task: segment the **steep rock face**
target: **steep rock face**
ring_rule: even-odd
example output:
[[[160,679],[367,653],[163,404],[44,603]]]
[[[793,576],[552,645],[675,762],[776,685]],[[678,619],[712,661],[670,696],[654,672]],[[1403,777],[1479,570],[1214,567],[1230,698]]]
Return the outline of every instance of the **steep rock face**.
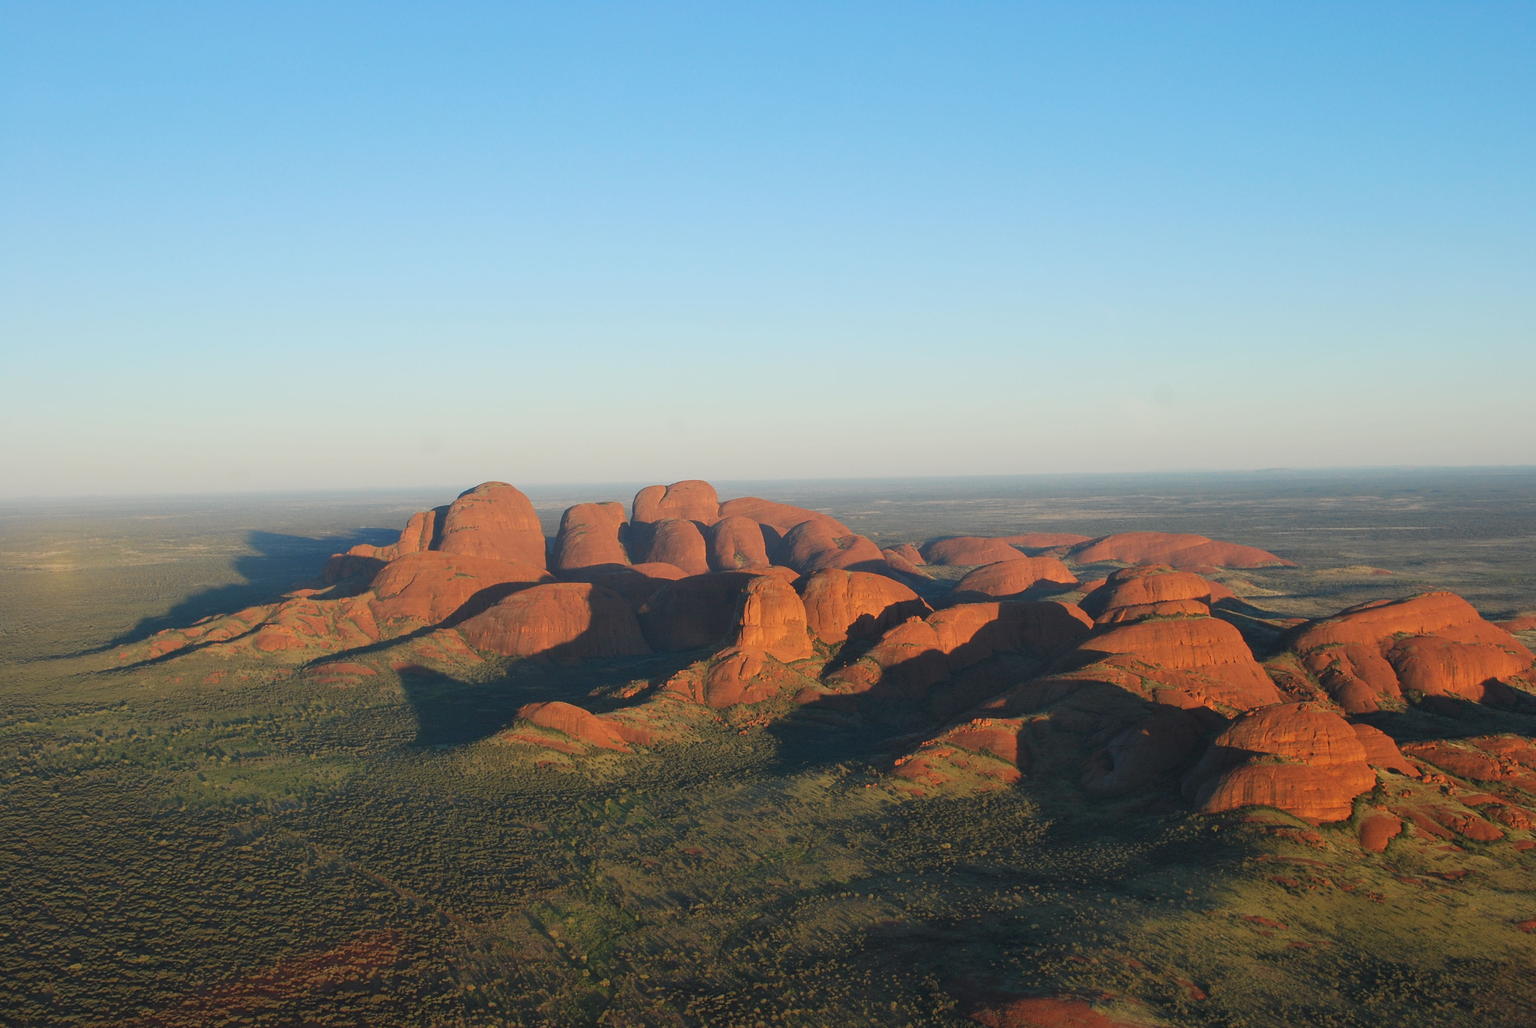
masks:
[[[894,699],[909,701],[925,698],[931,687],[998,654],[1029,652],[1045,657],[1068,649],[1088,634],[1090,621],[1076,606],[1052,602],[1030,603],[965,603],[939,610],[923,619],[913,617],[888,629],[862,658],[829,676],[828,682],[843,691],[868,692],[878,687]]]
[[[546,543],[539,520],[532,504],[522,492],[507,483],[487,482],[463,493],[450,505],[442,518],[438,542],[434,548],[445,552],[500,560],[543,568],[547,566]]]
[[[1203,727],[1201,719],[1189,711],[1173,708],[1162,708],[1118,732],[1101,748],[1094,753],[1082,781],[1085,790],[1097,795],[1121,795],[1147,787],[1188,766],[1202,741]]]
[[[812,655],[813,649],[807,625],[806,609],[799,595],[791,584],[776,576],[753,576],[742,591],[738,603],[734,646],[742,649],[757,651],[784,662],[802,659]]]
[[[351,548],[343,554],[332,555],[323,572],[323,580],[329,584],[355,577],[371,579],[386,564],[406,554],[428,550],[434,541],[439,520],[447,510],[446,506],[413,514],[395,543],[384,546],[360,544]]]
[[[1208,701],[1237,711],[1280,702],[1284,697],[1256,661],[1236,627],[1210,617],[1187,617],[1167,620],[1144,621],[1115,625],[1094,634],[1080,645],[1084,653],[1131,660],[1157,669],[1156,676],[1192,698],[1193,705]]]
[[[880,551],[888,569],[902,575],[909,576],[928,577],[926,573],[921,570],[919,563],[912,562],[896,549],[885,548]]]
[[[554,569],[562,572],[602,565],[626,565],[631,563],[621,538],[626,524],[624,508],[617,502],[577,504],[564,511],[555,543]]]
[[[514,657],[548,655],[564,659],[586,659],[644,654],[650,652],[632,609],[619,595],[589,583],[561,582],[533,586],[510,595],[483,612],[463,621],[457,629],[476,648]]]
[[[623,597],[637,611],[667,582],[686,577],[686,572],[671,564],[644,562],[627,566],[607,564],[561,572],[562,580],[586,582],[603,587]]]
[[[718,496],[713,486],[701,480],[684,480],[667,486],[653,485],[640,490],[633,499],[632,520],[637,524],[649,524],[671,519],[692,521],[707,525],[713,524],[720,516]]]
[[[1019,550],[1000,539],[986,537],[959,536],[932,540],[923,545],[921,552],[925,562],[929,564],[970,566],[992,564],[1016,559],[1022,556]]]
[[[1059,560],[1052,557],[1015,557],[980,567],[966,575],[955,585],[953,595],[958,599],[1003,599],[1016,598],[1041,581],[1063,584],[1075,584],[1078,578]]]
[[[1530,690],[1534,655],[1508,633],[1481,618],[1466,600],[1449,592],[1435,592],[1397,601],[1380,601],[1351,608],[1338,615],[1301,627],[1290,645],[1303,665],[1348,713],[1362,713],[1401,705],[1406,690],[1483,702],[1507,700],[1515,690]]]
[[[1351,817],[1354,798],[1374,788],[1377,777],[1368,764],[1366,749],[1348,722],[1341,716],[1314,703],[1288,703],[1264,708],[1239,717],[1212,742],[1211,747],[1185,780],[1185,795],[1203,812],[1216,812],[1254,805],[1274,807],[1316,823],[1338,821]]]
[[[889,557],[893,556],[898,557],[914,566],[923,564],[924,560],[918,547],[910,543],[903,543],[896,546],[885,548],[881,551]]]
[[[981,602],[958,604],[935,612],[926,619],[935,631],[939,650],[946,655],[950,668],[960,670],[999,652],[1033,651],[1051,655],[1069,648],[1089,634],[1087,620],[1074,605],[1050,602]]]
[[[710,569],[718,571],[736,571],[767,566],[769,562],[761,524],[739,515],[722,518],[712,526],[708,534],[707,556]]]
[[[639,609],[640,623],[650,645],[658,652],[675,652],[724,643],[735,629],[738,598],[755,575],[739,572],[716,572],[682,578],[664,585]]]
[[[653,526],[653,534],[646,561],[650,563],[662,563],[674,565],[690,575],[697,575],[710,571],[706,545],[699,527],[692,520],[674,519],[661,520]]]
[[[783,556],[781,562],[804,574],[811,574],[827,568],[869,568],[886,566],[878,546],[865,537],[846,532],[839,532],[834,523],[824,520],[812,520],[802,523],[789,531],[783,541]]]
[[[866,693],[879,688],[884,696],[894,700],[908,701],[922,698],[931,687],[947,678],[949,673],[948,660],[939,647],[939,638],[932,625],[922,618],[913,617],[888,629],[862,658],[826,677],[827,684],[839,692]]]
[[[551,578],[541,567],[436,551],[421,551],[406,554],[390,562],[374,579],[372,607],[375,616],[381,623],[408,622],[437,625],[457,614],[466,615],[479,612],[520,587],[547,581]]]
[[[812,633],[823,642],[839,646],[851,636],[867,638],[876,637],[888,627],[909,617],[928,614],[928,605],[910,589],[886,576],[866,572],[829,569],[813,574],[805,583],[803,598],[808,624]]]
[[[1078,563],[1118,562],[1128,564],[1162,564],[1177,568],[1221,567],[1248,568],[1295,566],[1290,562],[1258,548],[1213,540],[1200,535],[1154,532],[1127,532],[1109,535],[1077,545],[1070,553]]]

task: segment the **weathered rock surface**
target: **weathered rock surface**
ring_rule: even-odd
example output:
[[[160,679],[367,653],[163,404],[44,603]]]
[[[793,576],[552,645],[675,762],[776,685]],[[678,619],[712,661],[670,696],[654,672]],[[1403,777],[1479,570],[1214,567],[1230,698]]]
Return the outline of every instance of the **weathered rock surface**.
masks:
[[[508,656],[522,657],[544,655],[565,659],[586,659],[644,654],[650,651],[632,609],[619,595],[589,583],[560,582],[532,586],[502,599],[488,609],[462,622],[457,629],[476,648]]]
[[[1024,555],[1019,550],[1001,539],[987,537],[957,536],[933,540],[924,544],[920,551],[926,564],[945,565],[979,566],[1017,559]]]
[[[1092,635],[1079,646],[1082,653],[1127,658],[1147,669],[1147,674],[1183,693],[1192,702],[1174,701],[1171,696],[1160,701],[1183,707],[1207,703],[1237,711],[1281,702],[1284,697],[1257,662],[1238,630],[1225,622],[1207,617],[1183,617],[1167,620],[1141,621],[1111,626]]]
[[[1012,599],[1021,596],[1032,587],[1041,582],[1070,585],[1078,583],[1075,574],[1058,559],[1051,557],[1028,557],[1018,556],[980,567],[964,576],[954,587],[953,596],[958,600]]]
[[[1082,607],[1102,623],[1116,623],[1154,615],[1207,614],[1211,603],[1233,595],[1230,590],[1191,572],[1175,570],[1167,565],[1139,565],[1117,570],[1107,577],[1103,585],[1084,597]]]
[[[925,615],[929,612],[928,604],[909,588],[886,576],[866,572],[827,569],[812,575],[805,583],[803,597],[808,625],[815,637],[828,644],[840,645],[850,637],[872,638],[909,617]]]
[[[1377,781],[1359,737],[1343,717],[1316,704],[1292,703],[1272,706],[1242,715],[1217,737],[1205,755],[1185,779],[1185,795],[1203,812],[1216,812],[1254,805],[1274,807],[1319,824],[1350,818],[1355,797],[1373,789]]]
[[[433,548],[445,552],[500,560],[543,568],[547,566],[546,543],[541,525],[532,504],[522,492],[504,482],[487,482],[465,492],[449,505],[442,518],[437,541]]]
[[[694,521],[674,518],[654,523],[652,536],[645,562],[669,564],[679,568],[689,575],[702,574],[710,570],[706,544],[702,532]]]
[[[650,645],[658,652],[671,652],[725,644],[735,629],[738,598],[755,575],[741,572],[716,572],[686,577],[666,583],[639,610],[640,623]]]
[[[615,502],[577,504],[564,512],[555,542],[553,568],[562,572],[603,565],[626,565],[631,562],[621,537],[626,526],[624,507]]]
[[[1207,567],[1250,568],[1294,566],[1291,562],[1258,548],[1214,540],[1199,535],[1155,532],[1128,532],[1107,535],[1072,548],[1071,557],[1079,563],[1118,562],[1128,564],[1162,564],[1174,567],[1195,569]]]
[[[435,551],[420,551],[406,554],[390,562],[374,579],[372,607],[376,618],[383,623],[404,621],[430,625],[440,624],[456,615],[467,616],[483,610],[518,588],[550,580],[550,575],[540,567],[478,557]]]
[[[729,516],[720,519],[709,529],[707,553],[709,568],[718,571],[735,571],[769,566],[769,561],[762,526],[757,522],[743,516]]]
[[[808,629],[806,608],[792,585],[777,576],[753,576],[739,595],[734,647],[760,652],[784,663],[812,656],[813,647]]]
[[[1429,696],[1444,696],[1483,702],[1511,702],[1530,689],[1534,654],[1506,631],[1482,619],[1466,600],[1449,592],[1435,592],[1397,601],[1382,601],[1353,607],[1338,615],[1301,627],[1290,646],[1303,665],[1347,712],[1358,713],[1402,707],[1405,693],[1412,691]]]
[[[781,562],[804,574],[811,574],[829,568],[857,568],[866,570],[886,567],[884,557],[876,545],[867,538],[845,531],[840,531],[835,524],[827,520],[810,520],[802,523],[789,531],[784,538]]]
[[[623,726],[572,704],[560,701],[529,703],[518,710],[517,718],[537,727],[563,734],[576,741],[603,749],[621,752],[631,752],[631,745]]]
[[[720,517],[719,502],[715,488],[703,480],[684,480],[667,486],[657,485],[649,486],[637,492],[632,505],[632,521],[638,524],[650,524],[671,519],[692,521],[711,526]]]

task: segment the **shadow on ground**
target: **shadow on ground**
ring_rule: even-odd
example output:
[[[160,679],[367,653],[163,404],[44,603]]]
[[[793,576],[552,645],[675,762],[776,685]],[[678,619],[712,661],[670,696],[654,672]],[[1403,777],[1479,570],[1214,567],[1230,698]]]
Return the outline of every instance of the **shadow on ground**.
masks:
[[[163,613],[142,619],[132,628],[99,645],[74,652],[56,655],[60,659],[91,655],[141,641],[164,629],[182,628],[208,616],[230,614],[250,606],[272,603],[293,589],[316,584],[328,557],[358,544],[386,545],[398,537],[398,530],[368,528],[349,535],[310,537],[255,530],[246,533],[246,545],[253,551],[233,558],[229,565],[244,581],[205,589],[185,597]]]

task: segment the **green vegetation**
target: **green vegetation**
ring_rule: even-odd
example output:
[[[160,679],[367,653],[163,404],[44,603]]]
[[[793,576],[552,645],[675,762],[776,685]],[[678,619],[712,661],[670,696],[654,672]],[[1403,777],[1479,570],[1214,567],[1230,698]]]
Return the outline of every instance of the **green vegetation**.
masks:
[[[1361,855],[1350,823],[1314,831],[1278,814],[1258,823],[1084,797],[1071,782],[1028,778],[1016,788],[962,797],[916,799],[884,774],[895,748],[830,719],[780,734],[719,723],[695,740],[637,754],[566,758],[498,742],[492,735],[529,699],[589,696],[615,705],[666,667],[657,659],[578,668],[512,663],[466,681],[415,669],[323,684],[312,675],[200,653],[125,673],[99,673],[100,657],[42,658],[93,647],[181,604],[188,577],[248,599],[267,585],[219,580],[210,559],[229,539],[201,539],[201,550],[147,564],[111,563],[111,525],[97,525],[75,582],[30,591],[26,633],[9,636],[0,683],[0,1023],[23,1025],[963,1025],[968,1002],[994,992],[1103,994],[1131,998],[1179,1025],[1525,1025],[1536,1008],[1536,939],[1514,925],[1536,915],[1535,858],[1502,844],[1466,844],[1460,852],[1399,838],[1381,857]],[[1244,573],[1294,593],[1307,572]],[[73,618],[98,597],[84,633]]]

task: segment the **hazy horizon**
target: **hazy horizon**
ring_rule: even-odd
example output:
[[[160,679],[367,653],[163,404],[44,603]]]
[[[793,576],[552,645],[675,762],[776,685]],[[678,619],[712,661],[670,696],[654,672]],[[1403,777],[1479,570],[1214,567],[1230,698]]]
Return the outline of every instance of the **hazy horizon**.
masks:
[[[1536,475],[1536,464],[1500,465],[1381,465],[1198,469],[1178,468],[1125,471],[1076,471],[999,474],[858,475],[752,477],[737,476],[705,478],[727,497],[746,489],[785,486],[818,487],[905,486],[920,487],[940,485],[972,486],[990,483],[1036,483],[1066,489],[1096,485],[1166,484],[1190,480],[1211,483],[1265,484],[1282,479],[1327,480],[1355,474],[1382,479],[1419,476]],[[263,488],[153,492],[89,492],[25,495],[0,493],[0,503],[12,506],[77,502],[194,501],[203,499],[337,497],[441,496],[443,502],[485,481],[507,481],[530,495],[537,502],[577,493],[588,499],[629,499],[628,495],[597,497],[595,490],[633,490],[699,476],[541,481],[504,477],[482,477],[454,482],[398,482],[345,487]]]

